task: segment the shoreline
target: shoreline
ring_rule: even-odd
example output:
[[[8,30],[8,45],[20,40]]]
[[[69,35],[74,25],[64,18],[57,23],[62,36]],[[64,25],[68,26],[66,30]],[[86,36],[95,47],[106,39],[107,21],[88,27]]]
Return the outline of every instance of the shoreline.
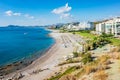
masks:
[[[18,80],[42,80],[43,80],[50,77],[53,74],[57,71],[59,71],[59,67],[57,67],[57,66],[61,60],[63,60],[65,56],[71,54],[73,51],[73,42],[71,42],[71,40],[73,41],[71,35],[68,33],[59,33],[59,32],[55,30],[52,30],[51,34],[50,32],[50,36],[54,38],[55,40],[55,42],[50,49],[41,56],[36,60],[32,62],[33,63],[28,66],[22,69],[12,73],[6,76],[3,80],[13,79],[13,80],[17,77],[15,76],[19,77],[17,76],[21,77],[21,76],[23,77]],[[63,40],[63,38],[66,38],[66,41]],[[65,43],[68,42],[68,45]],[[71,39],[68,38],[70,38],[71,36]]]
[[[21,70],[27,67],[33,63],[35,61],[45,55],[46,55],[46,52],[50,50],[48,49],[50,49],[54,46],[55,42],[51,45],[45,50],[41,52],[37,51],[39,52],[36,52],[41,54],[36,54],[39,56],[34,55],[36,56],[32,56],[31,58],[27,58],[22,60],[16,61],[9,64],[4,65],[0,66],[0,78],[3,76],[8,75],[12,73],[17,72],[19,70]]]
[[[5,79],[9,77],[10,78],[9,76],[14,75],[12,74],[18,73],[22,71],[27,68],[35,62],[37,61],[35,60],[41,59],[41,61],[44,57],[42,56],[46,56],[49,54],[46,55],[46,54],[49,50],[50,49],[56,44],[55,38],[53,38],[50,34],[52,33],[52,32],[47,35],[49,36],[50,35],[50,38],[51,36],[54,40],[54,43],[49,46],[48,48],[41,52],[38,51],[37,53],[42,53],[37,55],[39,56],[32,56],[32,57],[30,60],[29,58],[27,59],[28,58],[18,61],[12,62],[12,63],[0,66],[0,71],[1,75],[0,73],[0,79],[3,79],[4,80],[4,76],[5,78]],[[10,72],[6,70],[9,69],[10,69]],[[34,58],[33,59],[33,57],[34,57]],[[42,59],[42,57],[43,57],[43,58]]]

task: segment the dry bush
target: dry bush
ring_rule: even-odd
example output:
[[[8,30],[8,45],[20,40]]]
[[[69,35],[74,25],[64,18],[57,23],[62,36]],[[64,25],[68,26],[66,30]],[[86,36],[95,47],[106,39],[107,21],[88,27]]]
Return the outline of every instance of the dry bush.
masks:
[[[88,65],[84,66],[83,68],[85,72],[85,74],[89,74],[93,72],[96,72],[98,70],[103,70],[111,68],[107,65],[111,63],[108,59],[109,59],[109,56],[108,55],[104,55],[100,57],[99,56],[98,60],[97,60],[93,62]]]
[[[97,68],[97,70],[105,70],[111,68],[109,66],[104,64],[100,64]]]
[[[120,59],[120,52],[113,52],[115,53],[111,53],[110,56],[112,59]]]
[[[85,77],[80,80],[87,80],[87,78]]]
[[[113,52],[120,52],[120,47],[115,47],[117,48],[114,48],[110,51]]]
[[[109,60],[108,60],[103,64],[108,65],[113,63]]]
[[[111,61],[108,59],[111,58],[107,55],[104,55],[100,57],[99,57],[97,61],[98,62],[97,69],[98,70],[103,70],[111,68],[107,65],[111,64]]]
[[[75,63],[79,63],[81,60],[79,57],[77,58],[73,58],[59,63],[58,66],[61,66],[66,64]]]
[[[75,76],[71,75],[66,75],[62,77],[58,80],[77,80],[77,78]]]
[[[117,58],[118,59],[120,59],[120,52]]]
[[[114,55],[114,59],[120,59],[120,53],[119,52],[115,52]]]
[[[102,70],[98,70],[95,74],[94,72],[93,79],[94,80],[107,80],[108,74],[104,72],[106,71]]]
[[[85,66],[84,69],[86,74],[90,74],[91,72],[95,72],[96,70],[96,66],[92,65],[91,66],[89,65],[87,66]]]
[[[102,55],[102,56],[98,58],[98,60],[100,64],[104,64],[108,61],[109,57],[108,55]]]

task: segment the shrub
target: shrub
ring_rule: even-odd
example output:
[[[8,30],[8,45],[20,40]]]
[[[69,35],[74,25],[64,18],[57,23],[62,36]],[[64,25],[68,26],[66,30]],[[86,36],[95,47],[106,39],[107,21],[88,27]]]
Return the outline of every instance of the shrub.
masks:
[[[97,69],[99,70],[103,70],[111,68],[107,65],[112,63],[110,62],[112,61],[107,60],[109,59],[109,56],[107,55],[103,55],[96,60],[98,67]]]
[[[84,64],[88,63],[92,61],[92,58],[90,53],[86,53],[88,54],[84,54],[82,60],[81,60]]]
[[[111,58],[116,59],[120,59],[120,52],[114,52],[111,54]]]
[[[73,52],[74,57],[78,57],[78,53],[77,52]]]
[[[104,72],[106,71],[102,70],[98,70],[95,74],[94,72],[93,79],[94,80],[107,80],[108,74]]]
[[[106,62],[109,58],[109,56],[107,55],[102,55],[102,56],[98,58],[99,63],[101,64],[105,64]]]
[[[96,70],[96,66],[92,65],[90,65],[92,66],[88,65],[84,67],[84,70],[86,74],[90,74],[91,72],[95,72]]]
[[[120,47],[117,47],[113,49],[113,52],[120,52]]]
[[[71,75],[66,75],[64,76],[59,79],[60,80],[77,80],[75,76]]]
[[[102,64],[99,64],[97,68],[97,70],[103,70],[111,68],[110,67],[106,65]]]
[[[67,79],[65,79],[66,77],[65,78],[62,78],[64,76],[72,73],[73,71],[78,70],[80,67],[79,66],[73,66],[73,67],[70,67],[65,72],[61,73],[48,79],[48,80],[67,80]],[[76,80],[76,79],[74,79],[74,76],[72,76],[73,78],[72,80]],[[62,78],[62,79],[61,78]],[[69,80],[69,79],[68,80]]]

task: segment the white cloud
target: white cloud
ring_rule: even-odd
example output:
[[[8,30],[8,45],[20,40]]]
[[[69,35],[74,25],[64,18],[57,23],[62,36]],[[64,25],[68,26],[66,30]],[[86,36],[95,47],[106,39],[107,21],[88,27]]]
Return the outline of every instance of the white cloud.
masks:
[[[59,15],[61,19],[71,17],[71,14],[69,12],[71,11],[72,7],[69,6],[67,2],[65,5],[66,6],[64,6],[57,8],[53,9],[52,12],[53,13]]]
[[[23,15],[26,17],[29,17],[29,15],[27,14]]]
[[[35,17],[28,14],[23,15],[27,18],[34,19]]]
[[[12,16],[13,12],[10,10],[9,10],[4,13],[8,16]]]
[[[34,16],[30,16],[29,18],[34,19]]]
[[[35,17],[28,14],[23,14],[18,12],[14,12],[11,10],[9,10],[5,12],[5,15],[10,16],[23,16],[30,19],[34,19]]]
[[[15,13],[17,12],[14,13],[13,11],[9,10],[4,13],[8,16],[21,16],[21,13]]]
[[[21,13],[15,13],[12,15],[17,16],[21,16]]]
[[[73,8],[71,7],[69,7],[67,2],[66,5],[62,7],[57,8],[52,11],[52,13],[57,14],[62,14],[68,12]]]
[[[69,13],[63,13],[65,14],[61,14],[60,19],[62,19],[71,17],[73,16]]]

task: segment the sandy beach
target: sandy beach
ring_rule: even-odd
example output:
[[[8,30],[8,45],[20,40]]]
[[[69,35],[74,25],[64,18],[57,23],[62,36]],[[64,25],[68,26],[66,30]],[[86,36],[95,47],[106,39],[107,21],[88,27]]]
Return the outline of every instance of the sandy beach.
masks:
[[[3,79],[4,80],[11,79],[17,76],[23,75],[23,77],[19,79],[22,80],[43,80],[50,77],[52,75],[60,69],[57,65],[61,62],[60,61],[64,60],[65,56],[72,54],[72,53],[74,49],[75,44],[77,40],[74,37],[73,39],[73,34],[69,33],[59,33],[59,32],[55,30],[54,29],[50,35],[51,36],[54,38],[56,42],[55,43],[45,54],[36,60],[31,64],[27,67],[23,69],[16,72],[12,73]]]

